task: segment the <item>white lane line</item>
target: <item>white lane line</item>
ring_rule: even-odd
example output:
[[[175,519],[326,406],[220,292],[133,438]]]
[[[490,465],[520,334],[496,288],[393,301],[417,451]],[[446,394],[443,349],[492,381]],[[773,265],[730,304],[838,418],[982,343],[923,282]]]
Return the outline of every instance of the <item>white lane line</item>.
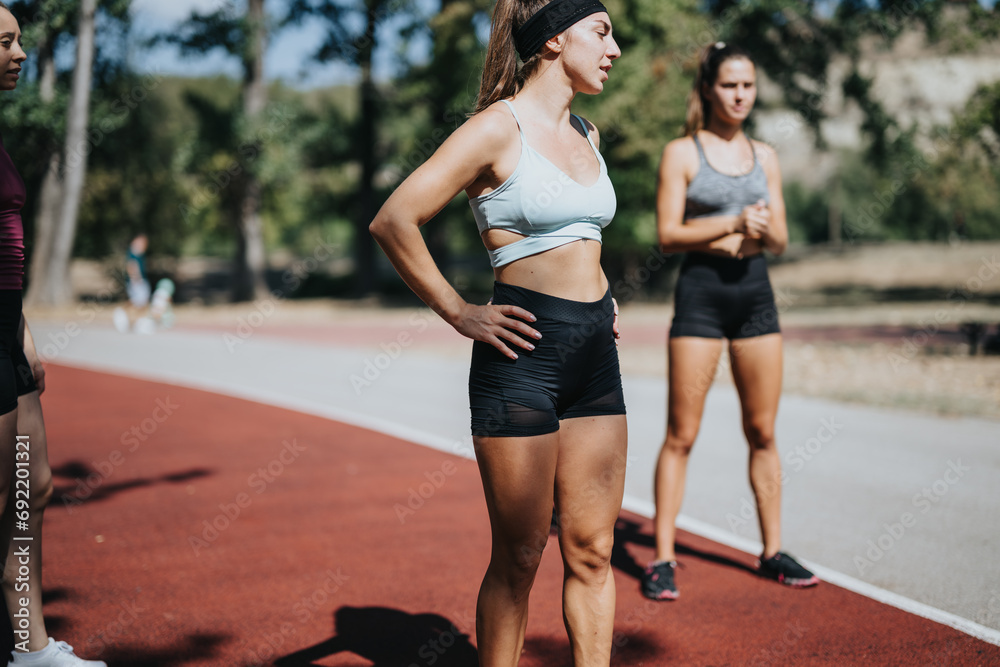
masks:
[[[807,560],[795,557],[798,561],[814,572],[820,579],[882,603],[947,626],[994,645],[1000,646],[1000,632],[954,614],[908,598]],[[738,536],[715,526],[680,514],[676,525],[683,530],[755,556],[761,553],[763,545],[759,542]],[[650,502],[626,495],[623,501],[623,508],[650,519],[655,515],[655,506]]]
[[[246,385],[239,385],[203,378],[195,379],[181,373],[145,372],[130,368],[114,368],[105,364],[89,364],[83,361],[60,359],[57,364],[181,386],[216,393],[337,421],[473,460],[471,449],[467,444],[380,418],[332,407],[328,404],[290,396]],[[1000,646],[1000,631],[987,627],[965,618],[878,587],[850,576],[803,559],[797,559],[825,581],[877,601],[952,628],[988,643]],[[683,530],[752,555],[758,555],[763,548],[760,542],[738,536],[712,525],[680,514],[676,525]],[[623,508],[648,519],[653,519],[656,510],[651,502],[627,495],[623,498]]]

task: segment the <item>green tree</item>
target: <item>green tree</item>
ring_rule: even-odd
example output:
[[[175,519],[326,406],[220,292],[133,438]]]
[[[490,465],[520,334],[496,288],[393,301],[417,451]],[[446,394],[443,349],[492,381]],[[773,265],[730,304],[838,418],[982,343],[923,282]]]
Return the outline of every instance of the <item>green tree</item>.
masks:
[[[76,234],[81,199],[86,178],[87,157],[90,151],[89,139],[86,135],[89,120],[95,44],[95,31],[97,8],[97,0],[80,0],[76,38],[76,57],[68,109],[68,116],[61,172],[58,162],[51,159],[48,174],[52,174],[42,193],[48,198],[41,209],[44,216],[39,219],[38,240],[32,266],[32,278],[26,299],[28,303],[59,305],[69,302],[73,296],[69,280],[69,264]],[[42,102],[51,101],[51,42],[43,38],[43,64],[44,84]],[[42,32],[45,38],[52,37]]]
[[[413,65],[402,75],[397,95],[389,107],[393,115],[390,121],[393,126],[409,128],[408,135],[397,138],[390,151],[390,162],[394,167],[394,186],[423,163],[468,116],[474,110],[484,58],[484,46],[479,40],[477,27],[488,24],[493,1],[489,0],[442,0],[438,12],[426,23],[426,33],[432,45],[428,62]],[[462,286],[468,278],[464,275],[452,275],[453,256],[474,247],[485,262],[474,224],[470,225],[470,211],[464,195],[460,195],[440,212],[432,224],[424,228],[425,237],[430,251],[441,271]]]
[[[373,59],[386,23],[413,12],[413,0],[293,0],[287,21],[294,24],[310,17],[321,17],[329,28],[328,37],[312,57],[319,63],[344,62],[356,68],[359,74],[358,111],[351,133],[353,139],[353,156],[360,166],[360,172],[353,215],[354,233],[353,237],[355,270],[354,294],[361,297],[368,294],[375,288],[375,244],[368,231],[368,226],[376,214],[380,204],[376,179],[382,158],[380,147],[380,129],[383,119],[383,97],[376,83],[373,68]]]
[[[224,190],[231,184],[236,197],[228,198],[237,244],[233,260],[233,301],[243,301],[263,297],[268,291],[265,277],[266,265],[263,223],[261,216],[262,189],[258,174],[258,161],[263,150],[261,134],[267,131],[265,113],[267,102],[267,90],[264,78],[263,63],[269,29],[264,0],[248,0],[245,15],[236,15],[227,7],[205,14],[195,11],[180,27],[179,32],[163,37],[164,41],[178,44],[183,52],[201,54],[220,49],[239,59],[243,70],[242,95],[242,113],[237,126],[230,136],[238,148],[240,163],[234,173],[230,173]]]

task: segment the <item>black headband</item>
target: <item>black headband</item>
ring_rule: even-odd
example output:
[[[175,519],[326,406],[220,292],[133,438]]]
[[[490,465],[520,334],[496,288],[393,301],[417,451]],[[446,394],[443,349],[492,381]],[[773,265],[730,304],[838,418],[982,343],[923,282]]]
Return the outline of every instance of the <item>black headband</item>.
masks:
[[[526,61],[538,52],[549,39],[562,32],[583,18],[592,14],[607,11],[603,4],[595,0],[553,0],[530,17],[515,33],[515,42],[517,51],[522,61]]]

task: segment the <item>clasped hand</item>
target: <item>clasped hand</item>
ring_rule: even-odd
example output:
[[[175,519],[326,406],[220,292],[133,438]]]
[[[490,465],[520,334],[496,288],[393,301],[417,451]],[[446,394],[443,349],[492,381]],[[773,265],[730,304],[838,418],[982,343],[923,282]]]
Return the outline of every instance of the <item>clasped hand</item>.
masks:
[[[744,233],[748,238],[759,239],[767,235],[769,231],[769,227],[771,219],[771,213],[764,200],[758,200],[755,204],[746,207],[741,211],[736,231]]]

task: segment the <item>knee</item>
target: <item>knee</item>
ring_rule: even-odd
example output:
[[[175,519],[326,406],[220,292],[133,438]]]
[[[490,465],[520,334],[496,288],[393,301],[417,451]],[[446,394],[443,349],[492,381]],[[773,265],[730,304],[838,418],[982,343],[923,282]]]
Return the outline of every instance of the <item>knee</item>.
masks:
[[[53,497],[54,492],[51,472],[47,469],[43,474],[39,475],[38,479],[34,481],[31,493],[31,507],[33,511],[41,511],[45,509]]]
[[[541,560],[545,542],[538,543],[534,541],[530,541],[514,546],[495,550],[491,563],[491,568],[506,581],[509,587],[515,591],[524,590],[530,588]]]
[[[773,448],[775,443],[774,428],[774,419],[752,419],[744,421],[744,431],[751,449],[760,450]]]
[[[664,449],[671,454],[685,457],[689,456],[697,436],[697,429],[672,427],[668,428],[667,435],[664,445]]]
[[[592,536],[588,538],[571,538],[564,541],[563,548],[563,557],[567,567],[573,574],[582,579],[589,579],[603,581],[610,570],[610,565],[614,541],[613,533],[609,533]]]

